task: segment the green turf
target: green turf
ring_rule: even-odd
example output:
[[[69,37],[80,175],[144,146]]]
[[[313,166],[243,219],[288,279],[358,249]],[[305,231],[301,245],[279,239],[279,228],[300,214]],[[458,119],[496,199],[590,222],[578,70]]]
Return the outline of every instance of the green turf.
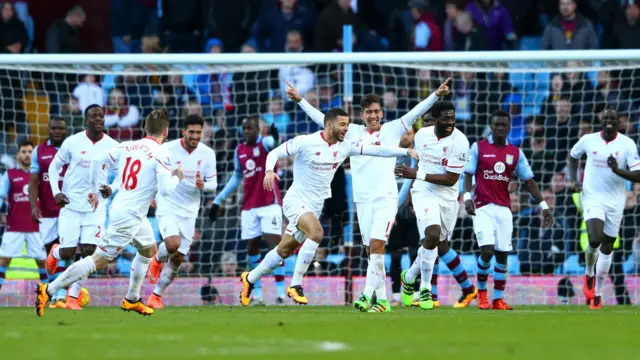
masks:
[[[88,308],[81,312],[47,309],[43,318],[37,318],[31,309],[0,308],[0,351],[2,355],[16,354],[18,359],[57,359],[61,360],[235,358],[250,359],[386,359],[519,359],[636,359],[640,357],[640,307],[611,307],[598,311],[589,311],[587,307],[530,307],[511,312],[480,311],[475,308],[458,310],[443,308],[430,311],[396,308],[389,314],[358,313],[348,307],[290,307],[247,308],[218,306],[214,307],[172,308],[161,310],[149,318],[112,308]]]

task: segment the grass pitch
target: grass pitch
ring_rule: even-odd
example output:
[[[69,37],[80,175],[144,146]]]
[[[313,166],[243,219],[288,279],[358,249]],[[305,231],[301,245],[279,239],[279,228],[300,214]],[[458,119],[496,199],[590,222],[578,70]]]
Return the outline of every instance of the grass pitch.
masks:
[[[82,313],[48,308],[43,318],[37,318],[30,308],[0,308],[0,353],[7,359],[58,359],[62,360],[236,358],[282,359],[286,358],[305,359],[466,359],[476,358],[499,359],[640,359],[640,307],[610,307],[591,312],[587,307],[521,307],[512,312],[480,311],[473,307],[460,310],[442,308],[427,312],[416,309],[395,308],[391,314],[359,313],[348,307],[289,307],[247,308],[218,306],[213,307],[167,308],[147,317],[113,308],[87,308]]]

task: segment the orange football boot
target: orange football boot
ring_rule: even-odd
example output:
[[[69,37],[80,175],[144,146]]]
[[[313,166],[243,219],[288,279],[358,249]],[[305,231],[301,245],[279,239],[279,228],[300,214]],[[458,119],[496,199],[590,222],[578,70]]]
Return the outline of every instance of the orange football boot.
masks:
[[[467,293],[463,293],[456,304],[454,304],[453,308],[465,308],[467,307],[477,298],[478,294],[478,288],[474,286],[472,292]]]
[[[254,285],[249,282],[248,280],[248,276],[249,272],[243,272],[240,277],[241,279],[242,285],[242,289],[240,295],[240,299],[242,306],[248,306],[251,300],[251,294],[253,290]]]
[[[164,308],[161,296],[157,295],[153,292],[149,297],[147,301],[147,306],[148,306],[154,309],[160,309]]]
[[[120,305],[121,309],[127,312],[134,311],[144,316],[149,316],[154,313],[154,309],[146,305],[140,300],[133,302],[130,301],[125,298]]]
[[[479,290],[478,292],[478,296],[477,300],[478,308],[482,310],[488,310],[491,308],[491,304],[490,304],[488,299],[487,290]]]
[[[596,296],[591,300],[590,309],[595,310],[601,309],[603,305],[602,302],[601,296]]]
[[[494,299],[491,308],[491,310],[514,310],[514,308],[510,306],[502,299]]]
[[[595,276],[589,276],[585,275],[583,286],[583,292],[588,301],[594,300],[595,296]]]
[[[36,300],[34,306],[35,313],[38,317],[42,317],[47,304],[49,302],[50,298],[49,294],[47,293],[48,285],[43,283],[41,283],[36,286]]]
[[[59,248],[59,244],[54,244],[51,249],[46,260],[45,264],[45,268],[48,274],[51,275],[55,274],[57,267],[58,263],[58,259],[57,259],[53,256],[53,252],[58,246]]]
[[[148,269],[147,276],[149,280],[150,284],[156,284],[159,279],[163,264],[156,259],[156,255],[155,257],[154,255]]]

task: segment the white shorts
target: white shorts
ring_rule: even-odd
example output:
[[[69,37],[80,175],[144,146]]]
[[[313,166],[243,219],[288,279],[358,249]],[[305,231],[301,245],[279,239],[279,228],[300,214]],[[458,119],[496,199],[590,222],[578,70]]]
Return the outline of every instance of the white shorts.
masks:
[[[364,246],[369,246],[372,239],[387,241],[397,213],[398,205],[398,198],[379,198],[369,202],[356,203],[356,207],[359,226]]]
[[[435,195],[417,193],[412,193],[412,200],[421,240],[425,238],[425,231],[429,226],[436,225],[441,226],[440,241],[449,240],[455,226],[457,220],[459,204],[457,200],[445,200]]]
[[[510,208],[494,204],[488,204],[476,210],[476,215],[473,219],[473,225],[479,247],[493,245],[495,250],[503,252],[509,252],[513,250],[512,243],[513,221],[513,215]]]
[[[81,244],[96,245],[104,234],[104,226],[106,219],[106,211],[86,212],[80,212],[69,209],[65,207],[60,210],[58,224],[58,232],[60,240],[60,248],[74,248]]]
[[[41,218],[40,220],[39,229],[40,235],[45,245],[50,243],[57,239],[59,230],[58,229],[58,218]]]
[[[157,218],[161,236],[164,239],[171,236],[180,236],[180,245],[177,251],[184,255],[187,255],[193,241],[193,238],[195,234],[196,217],[184,217],[170,214],[168,215],[158,215]]]
[[[282,209],[285,217],[287,218],[289,222],[285,230],[285,234],[291,235],[300,243],[304,242],[306,235],[296,227],[300,217],[301,216],[306,213],[313,213],[318,220],[321,214],[323,205],[315,206],[309,206],[302,201],[292,196],[288,197],[285,196]]]
[[[2,242],[0,246],[0,257],[13,258],[22,257],[23,244],[26,242],[27,250],[27,257],[39,260],[45,260],[47,256],[45,249],[44,243],[41,239],[39,232],[5,232],[2,237]]]
[[[97,253],[110,260],[115,259],[131,242],[139,250],[147,248],[155,244],[155,239],[152,227],[149,221],[146,217],[138,218],[130,213],[112,210],[110,214],[110,223],[96,250]]]
[[[241,211],[241,240],[248,240],[257,238],[265,234],[282,235],[282,207],[278,204],[272,204],[272,205]]]
[[[623,210],[612,209],[612,208],[603,206],[599,204],[584,203],[584,218],[585,222],[590,219],[599,219],[604,221],[604,234],[610,237],[617,238],[620,230],[623,214]]]

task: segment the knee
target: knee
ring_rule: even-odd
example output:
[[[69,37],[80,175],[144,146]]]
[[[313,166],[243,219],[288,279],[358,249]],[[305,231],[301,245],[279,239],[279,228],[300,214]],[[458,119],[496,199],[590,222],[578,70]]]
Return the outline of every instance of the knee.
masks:
[[[111,259],[108,258],[99,254],[94,254],[92,255],[91,255],[94,261],[96,268],[96,270],[101,270],[107,267],[111,260]]]
[[[251,239],[247,241],[247,251],[248,255],[256,255],[260,254],[260,242],[261,238],[256,238],[258,239]]]
[[[177,252],[179,248],[180,244],[180,240],[179,236],[172,236],[165,239],[165,244],[167,251],[169,254],[173,254]]]
[[[312,240],[318,243],[321,243],[324,236],[324,231],[322,227],[321,226],[317,226],[310,230],[310,233],[306,235]]]
[[[602,254],[607,255],[611,254],[613,251],[613,244],[607,241],[604,241],[600,246],[600,250],[599,250]]]
[[[94,251],[95,253],[96,245],[82,245],[81,248],[81,256],[84,258],[93,255]]]
[[[498,258],[498,254],[494,252],[494,246],[490,245],[486,245],[488,246],[482,246],[480,249],[482,261],[483,260],[486,262],[490,261],[494,254],[495,253]]]
[[[277,248],[276,246],[276,251],[278,254],[278,255],[284,259],[285,259],[291,256],[292,255],[295,248],[293,248],[278,246]]]
[[[75,247],[72,247],[68,248],[60,248],[59,253],[61,259],[66,261],[70,260],[74,257],[76,252],[76,248]]]
[[[499,251],[495,251],[496,261],[502,264],[507,264],[508,254],[507,252]]]
[[[438,256],[442,257],[443,256],[450,250],[449,241],[442,241],[437,245],[438,249]]]
[[[174,265],[179,266],[185,261],[185,255],[179,252],[175,252],[171,257],[170,260]]]
[[[425,230],[425,234],[424,247],[429,250],[432,250],[437,248],[440,241],[440,227],[436,226],[431,226]]]
[[[370,246],[369,246],[367,255],[376,254],[384,254],[385,244],[385,242],[381,240],[371,240]]]

